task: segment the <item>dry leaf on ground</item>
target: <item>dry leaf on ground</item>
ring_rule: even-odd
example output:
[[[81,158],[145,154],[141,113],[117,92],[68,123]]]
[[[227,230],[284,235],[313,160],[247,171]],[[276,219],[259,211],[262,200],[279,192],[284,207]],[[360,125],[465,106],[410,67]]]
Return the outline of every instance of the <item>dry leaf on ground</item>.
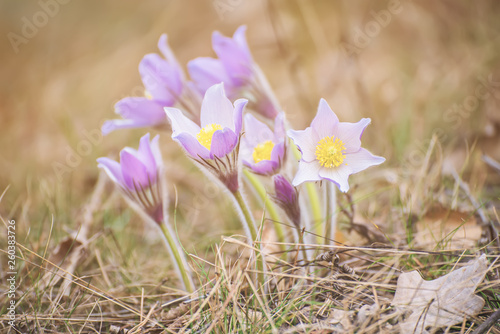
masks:
[[[474,295],[474,291],[484,278],[488,267],[485,254],[470,262],[465,266],[437,279],[425,282],[417,271],[402,274],[398,279],[396,292],[392,304],[398,309],[404,312],[411,312],[404,322],[400,324],[401,333],[427,333],[428,327],[441,327],[454,325],[463,321],[463,319],[477,315],[483,307],[485,302],[481,297]]]

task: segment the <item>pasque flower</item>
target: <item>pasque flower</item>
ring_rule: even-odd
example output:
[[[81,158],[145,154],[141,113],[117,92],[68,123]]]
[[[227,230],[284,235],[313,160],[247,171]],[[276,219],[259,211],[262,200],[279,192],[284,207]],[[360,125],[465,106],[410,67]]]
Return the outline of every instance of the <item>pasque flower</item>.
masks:
[[[238,149],[242,126],[242,119],[243,111],[247,103],[246,99],[240,99],[234,102],[234,106],[226,96],[224,90],[224,85],[220,83],[209,88],[206,92],[201,107],[200,126],[185,116],[178,108],[164,108],[171,123],[173,133],[171,137],[181,145],[189,156],[206,167],[212,172],[233,192],[238,188],[237,173],[237,163]]]
[[[154,53],[145,55],[139,65],[139,70],[146,92],[146,97],[126,97],[115,104],[115,112],[124,118],[105,122],[102,128],[103,134],[107,134],[115,130],[125,128],[150,127],[161,126],[167,124],[167,120],[163,108],[173,106],[178,102],[186,100],[184,96],[190,93],[185,84],[185,79],[183,71],[167,43],[167,34],[162,34],[157,45],[164,57]],[[196,100],[192,97],[191,101]]]
[[[189,62],[187,66],[190,76],[199,92],[203,94],[209,87],[220,82],[224,82],[228,96],[232,99],[247,94],[250,99],[250,103],[256,111],[269,118],[274,119],[277,115],[280,109],[277,101],[273,94],[265,77],[260,69],[254,61],[250,52],[245,36],[246,26],[240,26],[236,31],[232,37],[227,37],[216,31],[212,34],[212,46],[219,59],[207,57],[199,57]]]
[[[97,159],[98,167],[103,168],[108,175],[120,188],[128,198],[140,206],[156,223],[160,224],[163,219],[163,209],[161,197],[161,192],[158,183],[159,174],[162,167],[162,160],[158,142],[160,137],[157,136],[150,141],[149,133],[141,138],[138,151],[126,146],[120,153],[120,162],[115,161],[105,157]]]
[[[287,178],[280,174],[278,174],[273,176],[274,187],[275,189],[275,193],[272,197],[274,201],[280,206],[290,219],[296,228],[300,228],[301,216],[300,208],[298,198],[298,192],[294,186],[289,182]]]
[[[361,147],[361,136],[367,125],[372,121],[368,118],[364,118],[356,123],[339,122],[338,118],[324,99],[321,98],[317,113],[310,126],[303,131],[288,130],[287,134],[298,147],[302,155],[293,183],[296,186],[306,181],[313,181],[328,180],[334,182],[343,193],[349,191],[348,177],[371,166],[378,165],[384,162],[385,158],[372,155],[369,151]]]
[[[98,167],[103,168],[110,178],[117,184],[130,205],[135,210],[147,221],[151,222],[161,230],[164,240],[175,266],[180,281],[188,292],[193,292],[194,288],[190,270],[185,257],[179,250],[182,249],[169,223],[166,208],[168,201],[164,183],[161,180],[163,167],[161,153],[159,147],[159,136],[155,136],[151,141],[149,133],[141,137],[138,151],[127,147],[120,152],[120,163],[108,158],[97,158]]]
[[[243,137],[240,152],[243,164],[251,169],[255,173],[263,175],[273,175],[279,170],[285,157],[285,139],[284,116],[281,112],[275,119],[274,132],[270,130],[268,126],[254,117],[252,114],[246,114],[244,118],[244,125],[245,133]]]

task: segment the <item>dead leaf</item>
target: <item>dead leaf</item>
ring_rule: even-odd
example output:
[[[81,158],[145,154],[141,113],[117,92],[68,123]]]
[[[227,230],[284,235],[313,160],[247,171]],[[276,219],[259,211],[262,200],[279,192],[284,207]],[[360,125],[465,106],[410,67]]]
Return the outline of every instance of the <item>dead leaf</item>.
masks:
[[[478,314],[484,306],[485,301],[481,297],[474,295],[474,291],[484,278],[488,267],[485,254],[470,262],[465,266],[437,279],[425,282],[417,271],[402,274],[398,279],[396,292],[392,304],[398,309],[405,313],[410,313],[409,317],[400,325],[401,333],[427,333],[427,327],[439,327],[450,326],[462,322],[464,318],[469,318]]]

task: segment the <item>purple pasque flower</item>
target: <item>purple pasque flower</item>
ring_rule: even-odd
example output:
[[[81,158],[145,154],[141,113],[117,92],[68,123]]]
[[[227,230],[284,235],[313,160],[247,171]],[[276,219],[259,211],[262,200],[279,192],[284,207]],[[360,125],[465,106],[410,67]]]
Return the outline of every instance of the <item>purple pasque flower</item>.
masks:
[[[140,139],[139,149],[137,150],[127,147],[120,152],[120,162],[104,157],[97,159],[98,167],[102,168],[113,181],[116,185],[117,184],[127,197],[139,205],[159,224],[163,218],[163,213],[160,187],[159,182],[160,172],[162,168],[162,159],[159,147],[159,136],[155,136],[150,142],[150,135],[148,133]]]
[[[364,118],[356,123],[341,122],[324,99],[321,98],[316,116],[313,120],[310,127],[300,131],[288,130],[287,134],[298,147],[302,154],[297,173],[292,184],[296,186],[306,181],[313,181],[328,180],[334,182],[343,193],[349,191],[348,177],[371,166],[378,165],[384,162],[385,158],[373,155],[367,150],[361,147],[361,136],[367,125],[372,121],[368,118]]]
[[[139,65],[139,71],[146,90],[147,97],[127,97],[119,101],[115,106],[115,112],[125,118],[107,121],[103,124],[102,131],[104,135],[118,129],[128,128],[149,127],[163,126],[167,124],[167,120],[163,108],[175,105],[179,101],[183,98],[183,94],[185,90],[185,79],[183,71],[172,52],[167,42],[167,34],[162,34],[157,45],[164,57],[154,53],[145,55]]]
[[[298,197],[298,192],[296,188],[289,182],[287,178],[280,174],[278,174],[273,176],[274,187],[275,189],[275,193],[272,198],[284,211],[290,219],[296,228],[300,228],[301,215]]]
[[[272,175],[279,171],[285,158],[285,141],[284,114],[280,113],[275,119],[274,132],[270,130],[268,126],[250,114],[246,114],[244,120],[245,135],[242,138],[242,143],[240,151],[243,164],[251,169],[255,173],[263,175]]]
[[[212,46],[219,59],[207,57],[200,57],[193,60],[188,63],[188,71],[194,83],[194,87],[202,94],[210,87],[215,84],[224,81],[227,94],[231,99],[247,94],[250,99],[250,103],[256,111],[260,113],[267,118],[274,119],[277,115],[280,109],[267,80],[253,59],[248,46],[245,35],[246,30],[246,26],[240,26],[235,32],[232,38],[224,36],[216,30],[212,35]]]
[[[182,146],[190,157],[199,162],[215,174],[232,191],[236,191],[238,187],[237,180],[237,160],[239,141],[241,133],[243,111],[247,103],[246,99],[239,99],[234,102],[234,106],[226,96],[224,90],[224,85],[220,83],[209,88],[206,92],[201,107],[200,126],[188,118],[179,110],[175,108],[164,108],[173,130],[172,138]]]

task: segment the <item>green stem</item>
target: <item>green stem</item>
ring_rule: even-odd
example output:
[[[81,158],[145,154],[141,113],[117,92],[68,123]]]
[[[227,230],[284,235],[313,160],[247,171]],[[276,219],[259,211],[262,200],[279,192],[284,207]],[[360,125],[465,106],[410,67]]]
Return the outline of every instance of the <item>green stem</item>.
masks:
[[[320,202],[320,200],[317,189],[314,183],[308,181],[305,185],[307,194],[309,199],[309,203],[315,228],[315,233],[319,235],[322,233],[321,228],[321,224],[320,224],[323,220],[322,212]],[[301,159],[301,154],[296,145],[289,145],[291,146],[294,157],[299,160]]]
[[[331,182],[326,182],[326,202],[325,225],[325,235],[324,244],[326,245],[330,244],[330,241],[335,239],[336,227],[336,212],[337,208],[336,197],[336,192],[335,185]]]
[[[170,227],[167,223],[163,222],[159,225],[161,229],[166,240],[172,255],[174,258],[177,265],[177,268],[180,273],[185,289],[191,294],[194,290],[194,285],[191,278],[190,274],[188,274],[188,266],[185,257],[181,254],[179,250],[181,248],[177,241],[174,237],[172,231]]]
[[[279,215],[276,207],[267,194],[265,187],[255,174],[254,174],[247,169],[246,168],[243,172],[245,176],[256,191],[259,197],[264,203],[266,210],[273,221],[278,240],[281,243],[285,242],[283,227],[279,223],[281,219]],[[280,244],[280,248],[284,249],[284,245]]]
[[[260,244],[256,242],[258,239],[258,235],[255,223],[245,200],[240,190],[233,193],[235,199],[242,213],[244,218],[244,222],[247,232],[247,236],[250,240],[250,244],[255,246],[255,248],[260,249]],[[263,286],[265,282],[265,275],[264,277],[265,270],[263,258],[262,253],[260,257],[255,253],[256,261],[256,265],[258,272],[258,280]]]

